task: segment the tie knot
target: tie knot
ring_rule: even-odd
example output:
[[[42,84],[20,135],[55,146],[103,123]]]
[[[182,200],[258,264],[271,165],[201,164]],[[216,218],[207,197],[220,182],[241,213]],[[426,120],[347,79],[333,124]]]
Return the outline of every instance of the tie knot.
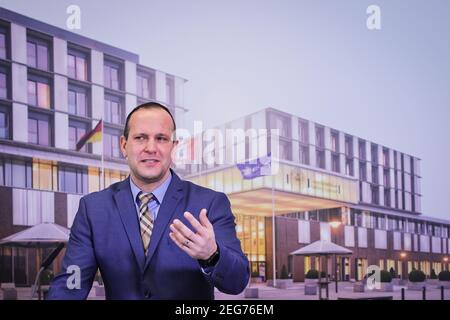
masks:
[[[138,195],[138,196],[141,206],[145,204],[148,204],[151,199],[153,198],[153,194],[151,193],[145,194],[141,191]]]

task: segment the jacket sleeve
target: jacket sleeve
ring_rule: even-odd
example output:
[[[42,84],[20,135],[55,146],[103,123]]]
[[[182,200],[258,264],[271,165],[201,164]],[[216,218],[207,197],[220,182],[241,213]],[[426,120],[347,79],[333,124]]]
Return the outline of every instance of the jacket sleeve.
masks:
[[[249,263],[242,251],[240,242],[236,235],[234,216],[231,210],[231,206],[229,201],[225,194],[221,193],[217,193],[208,211],[208,218],[213,226],[216,240],[220,251],[220,257],[216,265],[212,269],[212,271],[204,276],[209,277],[215,287],[226,294],[239,294],[244,290],[248,283],[250,274],[249,269]]]
[[[86,299],[92,286],[93,280],[98,267],[94,252],[92,236],[92,231],[86,208],[86,200],[82,198],[79,204],[79,208],[74,220],[71,230],[70,236],[65,255],[63,260],[61,273],[54,278],[49,289],[48,299],[55,300],[77,300]]]

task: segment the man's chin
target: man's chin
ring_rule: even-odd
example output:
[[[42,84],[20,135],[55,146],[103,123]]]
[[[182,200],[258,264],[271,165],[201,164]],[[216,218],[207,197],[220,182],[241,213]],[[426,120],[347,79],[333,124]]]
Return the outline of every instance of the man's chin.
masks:
[[[163,180],[164,174],[161,172],[157,172],[159,173],[150,173],[140,174],[139,176],[140,180],[141,180],[146,183],[154,183],[160,181],[162,178]]]

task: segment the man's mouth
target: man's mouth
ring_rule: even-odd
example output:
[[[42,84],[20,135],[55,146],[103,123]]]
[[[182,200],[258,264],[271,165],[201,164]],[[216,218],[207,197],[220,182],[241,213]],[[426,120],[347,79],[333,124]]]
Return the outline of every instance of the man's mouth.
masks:
[[[141,162],[150,164],[154,164],[159,162],[159,160],[155,159],[143,159],[145,160],[141,160]]]

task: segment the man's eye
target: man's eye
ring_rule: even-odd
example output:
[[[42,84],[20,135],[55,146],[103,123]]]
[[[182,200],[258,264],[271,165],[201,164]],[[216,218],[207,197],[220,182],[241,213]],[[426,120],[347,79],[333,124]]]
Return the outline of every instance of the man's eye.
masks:
[[[157,137],[158,141],[167,142],[168,140],[168,138],[164,137],[158,137],[158,139]]]
[[[144,137],[142,136],[137,136],[136,138],[135,136],[135,140],[140,141],[144,140]]]

